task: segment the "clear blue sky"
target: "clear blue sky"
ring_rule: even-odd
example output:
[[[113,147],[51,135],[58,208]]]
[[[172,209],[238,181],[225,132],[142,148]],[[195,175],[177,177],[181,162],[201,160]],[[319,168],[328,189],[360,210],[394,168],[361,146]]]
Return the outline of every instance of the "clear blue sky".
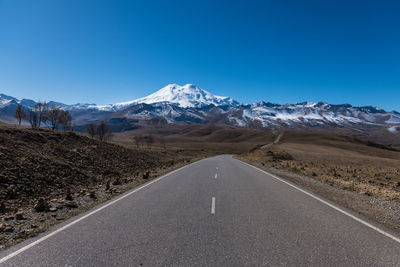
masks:
[[[350,103],[356,105],[372,105],[400,111],[400,1],[338,1],[286,1],[282,0],[246,1],[147,1],[21,0],[0,0],[0,92],[21,98],[61,101],[65,103],[85,102],[103,104],[130,100],[148,95],[169,83],[193,83],[217,95],[228,95],[241,102],[267,101],[281,103],[324,100],[330,103]]]

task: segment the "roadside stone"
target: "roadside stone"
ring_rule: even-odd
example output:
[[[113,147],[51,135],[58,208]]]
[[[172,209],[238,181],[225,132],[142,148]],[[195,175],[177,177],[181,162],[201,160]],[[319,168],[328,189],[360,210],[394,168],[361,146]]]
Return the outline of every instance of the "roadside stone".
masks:
[[[50,213],[51,212],[54,212],[58,210],[59,209],[55,206],[53,206],[49,208]]]
[[[11,215],[6,217],[3,219],[6,221],[14,220],[15,216]]]
[[[4,232],[9,233],[13,232],[15,229],[13,226],[7,226],[4,228]]]

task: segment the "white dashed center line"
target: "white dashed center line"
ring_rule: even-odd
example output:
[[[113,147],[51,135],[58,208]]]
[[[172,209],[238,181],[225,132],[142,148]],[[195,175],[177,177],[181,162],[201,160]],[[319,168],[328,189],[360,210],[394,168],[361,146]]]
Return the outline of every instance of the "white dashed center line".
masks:
[[[215,197],[212,197],[211,210],[211,214],[215,214]]]
[[[214,178],[217,179],[217,175],[216,173]]]

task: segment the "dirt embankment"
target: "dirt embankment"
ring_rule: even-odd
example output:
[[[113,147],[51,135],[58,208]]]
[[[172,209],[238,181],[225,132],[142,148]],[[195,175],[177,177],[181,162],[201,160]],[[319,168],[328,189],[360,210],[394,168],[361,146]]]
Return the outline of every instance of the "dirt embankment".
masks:
[[[35,130],[5,126],[0,126],[0,248],[45,230],[48,226],[73,215],[132,187],[184,165],[198,158],[204,157],[206,154],[187,155],[174,150],[163,150],[155,151],[147,149],[131,149],[99,141],[70,132],[62,132],[46,130]]]

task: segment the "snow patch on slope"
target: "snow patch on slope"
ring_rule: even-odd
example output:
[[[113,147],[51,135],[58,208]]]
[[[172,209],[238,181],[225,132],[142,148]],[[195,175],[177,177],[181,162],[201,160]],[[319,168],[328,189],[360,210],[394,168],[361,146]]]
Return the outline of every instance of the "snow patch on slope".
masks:
[[[4,107],[8,105],[13,101],[17,102],[17,99],[10,96],[4,95],[5,94],[0,94],[0,108]]]
[[[388,130],[389,132],[393,133],[397,133],[399,130],[398,126],[391,126],[393,127],[389,127]]]
[[[386,121],[386,123],[395,124],[400,124],[400,116],[392,114],[389,120]]]

